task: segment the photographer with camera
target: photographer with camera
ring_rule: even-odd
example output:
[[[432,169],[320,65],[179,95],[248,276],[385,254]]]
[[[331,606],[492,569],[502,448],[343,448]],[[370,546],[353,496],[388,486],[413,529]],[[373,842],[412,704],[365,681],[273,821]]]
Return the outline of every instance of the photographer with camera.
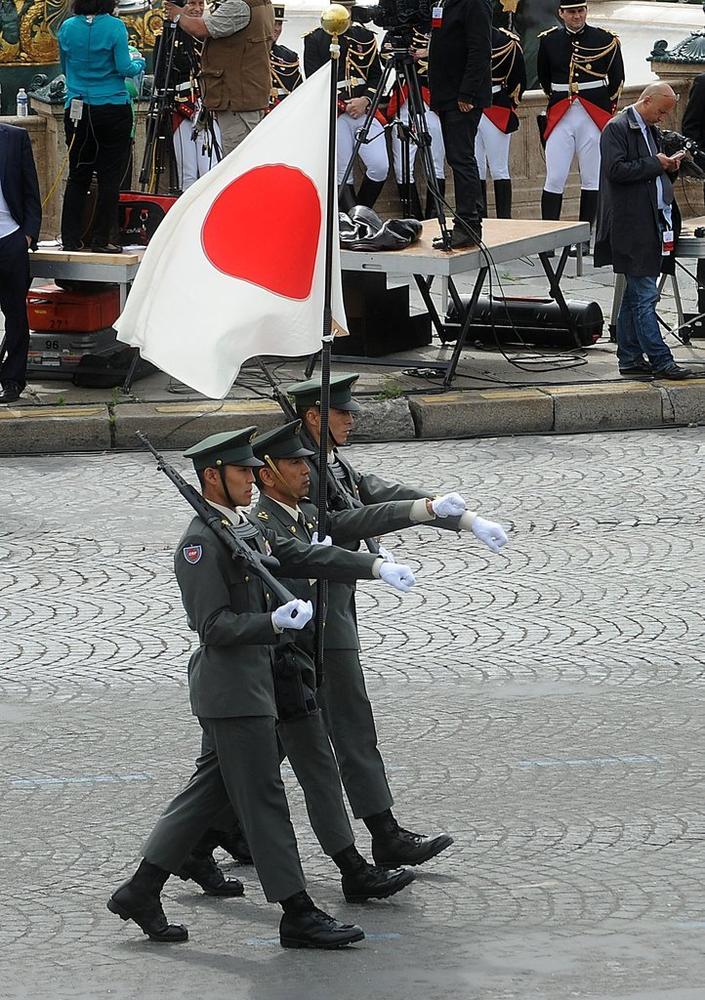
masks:
[[[188,34],[203,41],[200,82],[204,107],[216,114],[221,134],[223,155],[228,155],[261,121],[269,102],[271,86],[270,49],[274,33],[274,15],[271,0],[215,0],[203,16],[194,16],[184,12],[183,8],[170,0],[165,0],[164,14]]]
[[[440,119],[447,160],[453,172],[457,215],[451,235],[451,249],[480,245],[482,238],[482,219],[483,203],[481,183],[474,151],[476,135],[483,109],[491,105],[492,13],[490,0],[435,0],[432,15],[432,26],[429,59],[429,77],[432,109]],[[433,244],[443,248],[442,238]]]
[[[354,23],[339,37],[340,55],[338,62],[338,76],[339,110],[337,124],[337,165],[338,183],[341,183],[354,149],[356,133],[363,123],[380,79],[382,71],[375,35],[360,23]],[[357,195],[351,182],[339,196],[340,211],[349,211],[356,203],[372,208],[385,183],[389,170],[389,162],[383,125],[375,116],[370,123],[368,141],[360,146],[359,154],[365,167],[365,175]],[[320,27],[304,36],[304,71],[307,78],[330,60],[330,36]],[[340,0],[350,12],[354,5],[353,0]]]

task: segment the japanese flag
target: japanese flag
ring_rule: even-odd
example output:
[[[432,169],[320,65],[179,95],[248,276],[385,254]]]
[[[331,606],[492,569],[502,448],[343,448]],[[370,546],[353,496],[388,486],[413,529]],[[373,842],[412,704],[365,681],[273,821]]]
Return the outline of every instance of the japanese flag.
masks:
[[[116,323],[119,340],[138,348],[141,356],[182,382],[211,398],[226,397],[245,359],[259,355],[302,356],[320,349],[323,311],[330,65],[322,67],[264,118],[247,139],[180,197],[161,223],[147,248],[123,312]],[[332,310],[335,325],[346,330],[341,281],[336,203],[334,212]]]

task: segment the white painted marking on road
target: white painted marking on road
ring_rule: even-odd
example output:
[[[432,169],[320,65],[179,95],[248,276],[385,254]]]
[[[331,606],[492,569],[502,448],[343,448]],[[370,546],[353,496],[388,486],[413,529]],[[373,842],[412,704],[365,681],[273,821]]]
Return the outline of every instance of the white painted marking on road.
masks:
[[[566,767],[590,767],[606,765],[635,764],[661,764],[663,759],[650,755],[618,755],[616,756],[605,756],[585,758],[568,758],[560,759],[556,758],[527,760],[518,762],[517,766],[523,768],[543,767],[547,768]]]
[[[146,773],[137,773],[124,775],[101,775],[66,777],[52,777],[20,778],[10,779],[9,783],[12,787],[23,788],[64,785],[114,783],[154,780],[153,775]]]

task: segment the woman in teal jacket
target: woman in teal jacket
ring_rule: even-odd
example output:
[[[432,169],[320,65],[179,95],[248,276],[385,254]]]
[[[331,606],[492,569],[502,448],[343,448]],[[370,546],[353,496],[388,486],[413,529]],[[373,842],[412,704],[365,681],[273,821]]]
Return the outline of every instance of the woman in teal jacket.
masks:
[[[131,58],[126,27],[120,19],[112,15],[115,5],[114,0],[73,0],[73,15],[63,23],[58,34],[62,69],[66,77],[65,130],[69,154],[69,174],[64,197],[61,226],[62,243],[65,250],[83,250],[84,218],[86,197],[94,172],[97,179],[98,191],[89,249],[95,252],[120,252],[121,247],[109,244],[111,231],[116,224],[120,184],[130,153],[132,114],[125,78],[135,77],[145,70],[143,58]]]

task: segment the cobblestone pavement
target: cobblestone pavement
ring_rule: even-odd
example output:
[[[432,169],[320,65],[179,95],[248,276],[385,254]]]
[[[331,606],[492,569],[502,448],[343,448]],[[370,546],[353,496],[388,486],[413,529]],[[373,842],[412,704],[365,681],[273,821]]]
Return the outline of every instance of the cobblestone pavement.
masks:
[[[130,872],[155,816],[188,775],[200,737],[187,706],[184,669],[193,638],[186,628],[171,571],[171,550],[189,511],[145,455],[7,459],[0,470],[1,808],[0,996],[5,1000],[70,998],[287,1000],[371,997],[393,1000],[584,1000],[703,1000],[705,969],[703,562],[705,543],[703,432],[690,430],[376,446],[353,452],[358,465],[429,488],[460,489],[512,528],[507,554],[492,556],[471,538],[417,528],[391,541],[418,569],[418,588],[403,598],[371,583],[362,587],[364,657],[400,819],[412,828],[452,831],[456,846],[420,871],[412,889],[387,902],[357,907],[345,905],[332,864],[321,855],[304,820],[301,794],[286,774],[312,895],[335,914],[362,923],[368,940],[344,953],[289,953],[277,945],[278,909],[265,904],[252,869],[244,869],[245,899],[213,900],[174,878],[166,888],[166,912],[190,926],[189,944],[160,948],[105,910],[108,892]],[[361,848],[368,851],[369,838],[359,826]]]

